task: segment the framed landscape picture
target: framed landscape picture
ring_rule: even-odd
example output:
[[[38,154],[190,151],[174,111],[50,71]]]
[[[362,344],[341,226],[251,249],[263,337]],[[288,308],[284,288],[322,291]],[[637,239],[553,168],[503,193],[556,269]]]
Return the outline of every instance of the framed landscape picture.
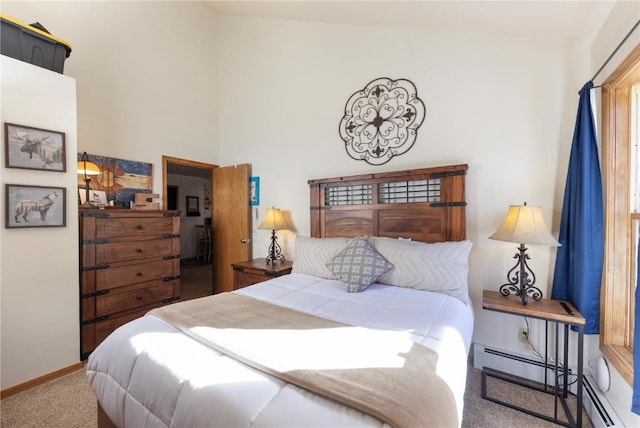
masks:
[[[5,200],[6,210],[5,215],[7,228],[50,227],[66,227],[66,188],[62,187],[54,187],[32,186],[13,184],[6,184],[5,188],[6,202]]]
[[[20,125],[5,123],[5,163],[7,168],[16,168],[64,172],[66,172],[65,133]]]

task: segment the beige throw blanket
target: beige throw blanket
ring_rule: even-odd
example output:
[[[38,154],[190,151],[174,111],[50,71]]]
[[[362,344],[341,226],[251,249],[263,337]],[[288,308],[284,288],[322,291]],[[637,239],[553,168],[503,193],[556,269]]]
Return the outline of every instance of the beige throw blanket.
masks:
[[[343,324],[232,293],[225,293],[175,304],[152,310],[150,314],[163,319],[204,344],[283,380],[337,401],[373,416],[395,427],[446,427],[459,425],[455,401],[447,385],[435,372],[438,355],[433,351],[412,342],[407,332],[382,331]]]

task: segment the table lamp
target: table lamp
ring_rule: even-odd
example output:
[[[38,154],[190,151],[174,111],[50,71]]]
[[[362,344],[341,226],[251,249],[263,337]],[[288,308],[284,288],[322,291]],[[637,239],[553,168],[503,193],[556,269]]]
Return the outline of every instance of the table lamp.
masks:
[[[281,252],[281,248],[277,241],[276,230],[285,230],[289,229],[281,214],[280,209],[272,208],[268,208],[265,213],[262,221],[258,227],[258,229],[265,230],[272,230],[271,243],[269,249],[269,254],[266,258],[266,263],[268,264],[278,262],[285,262],[285,257]]]
[[[517,296],[521,297],[523,304],[527,305],[529,293],[536,300],[540,300],[544,294],[534,285],[536,280],[534,272],[530,268],[526,262],[531,258],[526,252],[525,244],[553,246],[561,246],[548,230],[543,217],[541,207],[533,207],[527,206],[525,201],[524,205],[511,205],[504,221],[500,227],[489,239],[519,243],[518,252],[514,257],[517,261],[516,265],[507,273],[507,282],[500,287],[500,294],[507,296],[512,292]]]
[[[89,184],[91,180],[90,176],[94,176],[100,174],[100,170],[98,166],[92,162],[88,161],[88,156],[86,152],[83,152],[81,160],[77,162],[77,174],[83,176],[82,178],[85,183],[85,201],[78,208],[94,208],[89,199]]]

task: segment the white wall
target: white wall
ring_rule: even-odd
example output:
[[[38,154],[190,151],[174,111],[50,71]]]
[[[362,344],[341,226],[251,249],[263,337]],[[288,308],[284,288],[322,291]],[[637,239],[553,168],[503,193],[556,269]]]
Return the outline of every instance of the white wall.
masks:
[[[72,78],[4,56],[0,56],[1,121],[65,132],[67,173],[5,168],[4,150],[0,150],[0,178],[3,209],[0,210],[0,259],[1,389],[6,388],[47,373],[72,365],[79,360],[78,221],[77,215],[76,154],[77,142],[76,125],[76,81]],[[66,227],[5,229],[5,187],[6,183],[40,186],[66,187]],[[2,148],[5,136],[2,131]]]

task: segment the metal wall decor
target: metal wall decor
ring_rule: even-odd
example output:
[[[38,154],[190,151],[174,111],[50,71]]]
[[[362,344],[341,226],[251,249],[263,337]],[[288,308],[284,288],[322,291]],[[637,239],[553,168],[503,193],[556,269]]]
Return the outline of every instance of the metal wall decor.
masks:
[[[373,165],[380,165],[384,164],[394,157],[406,153],[413,145],[417,136],[417,131],[424,120],[425,114],[425,107],[422,101],[418,98],[416,88],[412,82],[406,79],[392,80],[388,78],[377,78],[366,85],[364,89],[358,91],[351,96],[345,106],[345,113],[339,125],[339,134],[344,141],[347,152],[353,159],[362,160]]]

